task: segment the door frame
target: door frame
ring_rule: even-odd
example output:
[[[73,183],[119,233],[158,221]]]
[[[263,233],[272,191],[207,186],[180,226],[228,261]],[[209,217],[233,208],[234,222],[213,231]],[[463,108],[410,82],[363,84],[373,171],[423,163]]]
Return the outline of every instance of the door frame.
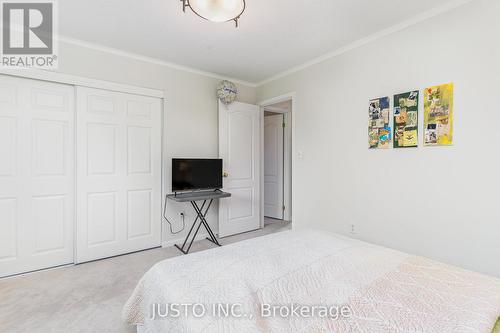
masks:
[[[261,129],[261,145],[260,149],[261,163],[261,174],[264,175],[264,114],[266,107],[277,103],[292,100],[292,111],[276,109],[269,110],[273,112],[284,114],[286,123],[284,134],[284,196],[283,194],[285,208],[283,216],[285,221],[292,221],[295,202],[293,190],[294,186],[295,160],[296,151],[295,140],[295,116],[297,111],[296,92],[291,92],[261,101],[257,103],[260,107]],[[264,177],[261,178],[261,228],[264,228]]]
[[[164,91],[152,88],[143,87],[90,78],[82,76],[50,71],[39,69],[24,69],[4,68],[0,68],[0,74],[22,78],[32,79],[70,85],[75,86],[79,86],[97,89],[109,90],[111,91],[159,98],[165,100],[165,95]]]

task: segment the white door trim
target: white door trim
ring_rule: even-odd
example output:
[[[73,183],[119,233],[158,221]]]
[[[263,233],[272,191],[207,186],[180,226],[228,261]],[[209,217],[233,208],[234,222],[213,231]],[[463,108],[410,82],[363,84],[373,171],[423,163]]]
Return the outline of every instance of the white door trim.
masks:
[[[85,77],[50,71],[38,69],[16,69],[0,68],[0,74],[18,77],[34,79],[38,80],[84,87],[107,90],[151,97],[161,98],[164,99],[164,91],[156,89],[141,87],[89,78]]]
[[[257,103],[260,107],[261,111],[261,142],[260,155],[264,155],[264,112],[265,107],[277,103],[290,100],[292,101],[292,112],[276,109],[271,110],[277,113],[284,113],[286,128],[285,126],[284,151],[284,203],[285,207],[284,216],[284,220],[291,221],[293,217],[293,210],[295,206],[295,197],[293,192],[295,177],[295,158],[296,154],[295,137],[295,116],[297,111],[296,92],[291,92],[261,101]],[[264,196],[263,192],[264,184],[264,179],[262,176],[261,183],[261,228],[264,228]],[[261,172],[263,175],[264,169],[264,159],[261,157]]]

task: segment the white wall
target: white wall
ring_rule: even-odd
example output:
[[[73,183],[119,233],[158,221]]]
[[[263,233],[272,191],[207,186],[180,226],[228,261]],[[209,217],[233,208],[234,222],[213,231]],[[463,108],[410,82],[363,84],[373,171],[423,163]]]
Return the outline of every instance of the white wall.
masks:
[[[218,158],[218,105],[216,95],[216,86],[220,80],[167,67],[72,44],[60,43],[59,72],[97,79],[163,90],[165,94],[165,131],[164,144],[165,170],[167,191],[170,191],[171,167],[171,157],[191,157]],[[189,229],[190,224],[195,217],[195,211],[187,204],[180,204],[170,203],[168,209],[169,217],[176,223],[175,227],[177,231],[181,225],[179,212],[184,211],[186,215],[186,229]],[[256,88],[241,85],[237,85],[240,91],[239,100],[248,103],[255,103]],[[184,239],[186,231],[173,237],[168,230],[168,225],[164,222],[164,241],[171,242],[177,239]],[[216,205],[207,218],[216,231],[218,227],[218,215]]]
[[[292,91],[296,92],[295,140],[296,150],[304,152],[301,161],[295,155],[294,228],[316,227],[350,235],[351,224],[355,225],[355,237],[500,277],[500,142],[499,137],[500,111],[498,105],[500,93],[500,0],[477,0],[461,7],[308,68],[259,87],[257,94],[260,101]],[[421,129],[419,149],[367,150],[368,99],[393,94],[448,82],[455,82],[455,134],[453,147],[423,147]],[[423,125],[421,109],[420,130]]]

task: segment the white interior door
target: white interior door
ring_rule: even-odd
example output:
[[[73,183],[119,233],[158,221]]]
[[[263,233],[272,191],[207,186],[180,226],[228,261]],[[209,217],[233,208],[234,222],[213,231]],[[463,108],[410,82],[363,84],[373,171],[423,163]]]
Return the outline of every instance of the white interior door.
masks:
[[[284,179],[283,175],[284,157],[283,151],[284,137],[284,116],[281,114],[275,115],[265,116],[264,121],[264,215],[276,219],[283,219],[284,206],[283,199],[283,185]]]
[[[227,177],[224,177],[224,190],[232,194],[230,198],[220,200],[219,209],[219,236],[223,237],[261,228],[260,227],[260,107],[253,105],[236,102],[226,106],[219,102],[219,154],[223,161]]]
[[[83,262],[155,247],[160,245],[161,239],[161,99],[133,95],[89,88],[77,87],[77,262]]]
[[[0,75],[0,277],[61,265],[73,263],[74,259],[73,235],[74,217],[74,87],[27,79],[16,78]]]

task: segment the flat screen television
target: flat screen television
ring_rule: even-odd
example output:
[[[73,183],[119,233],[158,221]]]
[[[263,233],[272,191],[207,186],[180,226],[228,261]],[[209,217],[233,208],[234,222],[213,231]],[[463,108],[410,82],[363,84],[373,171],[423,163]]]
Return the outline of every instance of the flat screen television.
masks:
[[[184,159],[174,158],[172,161],[172,191],[175,192],[200,190],[221,189],[223,186],[222,182],[223,166],[222,159]]]

